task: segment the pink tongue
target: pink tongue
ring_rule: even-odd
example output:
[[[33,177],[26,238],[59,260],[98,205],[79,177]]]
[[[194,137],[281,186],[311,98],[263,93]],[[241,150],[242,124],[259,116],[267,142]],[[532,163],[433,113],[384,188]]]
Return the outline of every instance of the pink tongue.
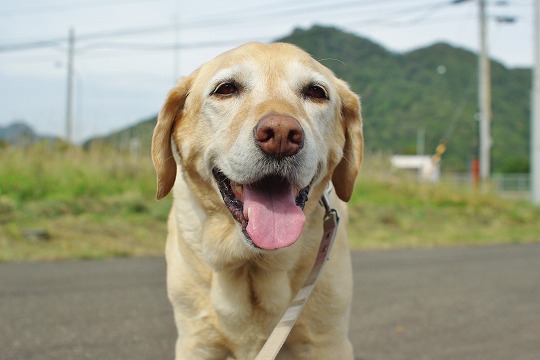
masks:
[[[279,192],[273,191],[273,192],[268,189],[257,189],[245,184],[244,189],[244,216],[248,219],[247,232],[254,244],[260,248],[267,250],[271,250],[290,246],[298,239],[302,231],[305,220],[305,216],[303,212],[295,203],[295,196],[292,190]]]

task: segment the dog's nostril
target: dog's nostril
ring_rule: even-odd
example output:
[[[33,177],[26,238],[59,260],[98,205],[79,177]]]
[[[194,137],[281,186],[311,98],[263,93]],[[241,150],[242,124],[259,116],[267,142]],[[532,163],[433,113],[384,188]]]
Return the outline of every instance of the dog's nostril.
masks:
[[[296,144],[302,144],[304,140],[303,131],[300,129],[291,129],[291,131],[289,133],[288,140]]]
[[[254,137],[257,145],[262,151],[271,156],[278,159],[285,157],[295,155],[303,147],[304,141],[304,132],[299,122],[295,119],[289,116],[271,115],[262,118],[254,129]]]
[[[258,142],[265,142],[270,140],[274,138],[275,134],[273,129],[269,127],[260,127],[255,133],[255,137]]]

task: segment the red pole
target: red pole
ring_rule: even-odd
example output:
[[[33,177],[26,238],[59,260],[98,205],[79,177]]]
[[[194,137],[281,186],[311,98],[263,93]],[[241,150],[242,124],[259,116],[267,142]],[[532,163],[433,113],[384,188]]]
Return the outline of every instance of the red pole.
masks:
[[[471,168],[472,182],[474,186],[474,187],[477,191],[479,189],[480,179],[480,164],[479,159],[476,157],[472,159],[471,164]]]

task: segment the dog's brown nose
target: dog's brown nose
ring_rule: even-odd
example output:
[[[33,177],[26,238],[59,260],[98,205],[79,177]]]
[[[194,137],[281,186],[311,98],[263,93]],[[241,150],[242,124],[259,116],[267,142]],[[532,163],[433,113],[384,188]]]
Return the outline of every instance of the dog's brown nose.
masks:
[[[294,117],[279,115],[270,115],[262,118],[254,129],[254,135],[257,146],[265,153],[277,159],[294,155],[304,146],[304,132],[299,122]]]

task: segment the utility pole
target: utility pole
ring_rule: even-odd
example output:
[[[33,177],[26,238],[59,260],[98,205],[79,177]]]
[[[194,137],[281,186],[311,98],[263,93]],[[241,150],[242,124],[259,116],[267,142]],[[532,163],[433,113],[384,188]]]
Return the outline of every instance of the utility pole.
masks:
[[[174,45],[173,70],[173,84],[177,83],[180,71],[180,42],[179,44],[180,36],[179,34],[180,30],[180,15],[181,11],[180,6],[180,0],[175,1],[174,30],[174,41],[175,47]]]
[[[175,31],[174,29],[175,35],[174,49],[173,68],[173,84],[176,84],[177,80],[179,76],[179,22],[179,14],[177,13],[176,12],[174,21],[175,23]]]
[[[482,181],[488,180],[491,172],[491,151],[492,141],[490,132],[491,124],[491,95],[490,72],[490,63],[488,54],[487,41],[486,0],[478,0],[479,8],[479,24],[480,50],[478,67],[479,71],[479,126],[479,149],[480,171],[480,177]]]
[[[416,155],[424,155],[425,153],[425,130],[424,128],[420,128],[418,129],[417,130],[417,134],[416,151]]]
[[[486,0],[476,0],[478,4],[479,30],[479,43],[480,47],[478,59],[478,82],[479,130],[479,175],[482,182],[489,179],[491,171],[491,151],[492,141],[490,132],[492,111],[491,110],[491,93],[490,70],[490,62],[488,53],[487,38],[486,4]],[[469,0],[453,0],[452,4],[460,4]]]
[[[66,124],[66,141],[69,143],[73,143],[73,95],[74,73],[73,69],[74,67],[74,57],[75,37],[75,33],[73,28],[69,29],[68,44],[67,71],[66,98],[66,113],[65,118]]]
[[[540,39],[540,0],[535,0],[534,35],[533,37],[534,41],[534,59],[532,84],[531,107],[531,157],[530,161],[531,191],[531,200],[533,204],[540,205],[540,47],[539,43]]]

